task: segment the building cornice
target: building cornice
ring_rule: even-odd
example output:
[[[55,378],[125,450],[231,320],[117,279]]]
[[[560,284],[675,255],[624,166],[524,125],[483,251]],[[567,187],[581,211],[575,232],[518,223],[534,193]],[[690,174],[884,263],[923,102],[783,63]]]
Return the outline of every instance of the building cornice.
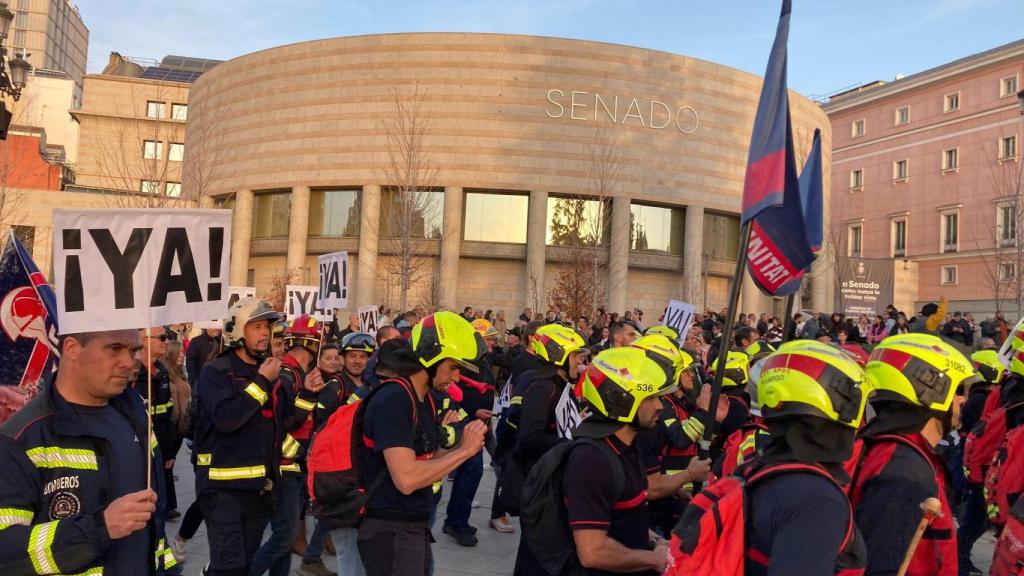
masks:
[[[822,105],[823,110],[830,115],[856,108],[862,105],[893,96],[954,77],[974,70],[999,63],[1017,57],[1024,57],[1024,40],[1020,40],[976,54],[876,87],[857,93],[836,97],[835,102],[831,101]]]

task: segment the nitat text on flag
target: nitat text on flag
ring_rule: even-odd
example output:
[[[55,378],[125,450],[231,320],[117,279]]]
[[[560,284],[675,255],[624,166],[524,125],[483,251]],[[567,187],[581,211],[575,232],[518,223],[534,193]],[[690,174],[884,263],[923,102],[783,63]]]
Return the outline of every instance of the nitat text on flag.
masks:
[[[31,257],[12,231],[0,258],[0,341],[0,397],[7,402],[24,403],[36,393],[38,387],[50,372],[59,355],[57,336],[55,295],[43,274],[39,271]],[[0,421],[5,421],[9,412],[0,413]]]
[[[765,74],[753,128],[744,183],[741,224],[745,224],[766,208],[782,204],[787,180],[787,132],[789,113],[786,73],[787,65],[787,45],[791,7],[791,0],[784,0],[774,42]]]

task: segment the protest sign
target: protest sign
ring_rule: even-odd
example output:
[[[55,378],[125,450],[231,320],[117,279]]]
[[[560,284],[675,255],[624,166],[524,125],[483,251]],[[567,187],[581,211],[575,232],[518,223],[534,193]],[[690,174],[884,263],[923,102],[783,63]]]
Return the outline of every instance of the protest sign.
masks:
[[[556,406],[556,424],[557,432],[560,438],[571,439],[573,432],[583,420],[583,418],[580,413],[580,408],[573,394],[573,386],[566,385]]]
[[[71,210],[57,209],[53,211],[54,233],[54,274],[58,304],[58,323],[61,334],[107,330],[139,328],[223,317],[227,308],[231,214],[229,210],[199,209],[121,209]]]
[[[359,307],[358,312],[360,327],[360,331],[367,333],[375,337],[378,329],[379,318],[378,317],[378,307],[374,305]]]
[[[308,314],[318,321],[327,323],[332,321],[333,314],[330,310],[325,310],[317,305],[318,297],[318,286],[308,286],[286,285],[286,302],[285,306],[286,317],[289,321],[304,314]]]
[[[694,315],[694,306],[691,304],[676,300],[670,300],[664,318],[664,325],[671,327],[679,334],[680,338],[685,338],[693,321]]]
[[[244,286],[243,287],[231,286],[229,289],[229,295],[227,307],[229,310],[239,299],[250,298],[255,298],[256,296],[255,288]]]
[[[330,310],[348,308],[348,252],[342,251],[319,256],[319,289],[317,307]]]

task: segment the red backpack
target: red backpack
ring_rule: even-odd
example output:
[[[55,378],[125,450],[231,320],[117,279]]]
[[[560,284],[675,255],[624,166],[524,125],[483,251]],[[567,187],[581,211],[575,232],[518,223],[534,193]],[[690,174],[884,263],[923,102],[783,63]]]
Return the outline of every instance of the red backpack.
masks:
[[[818,465],[792,463],[760,467],[755,464],[747,464],[739,467],[734,475],[722,478],[696,495],[685,510],[679,522],[673,530],[664,576],[745,576],[747,560],[766,566],[770,560],[758,551],[748,548],[746,538],[747,490],[759,482],[785,473],[808,472],[825,477],[842,492],[842,488],[830,474]],[[852,508],[849,512],[848,528],[840,549],[840,555],[849,550],[856,537]],[[862,570],[850,569],[842,574],[860,574]]]
[[[984,489],[985,500],[990,520],[997,526],[1002,526],[1006,524],[1008,511],[1024,491],[1024,425],[1011,430],[1006,436],[1004,443],[1000,446],[985,476]]]
[[[1024,501],[1019,501],[1007,517],[1007,522],[997,543],[990,571],[990,576],[1024,576]]]
[[[407,393],[413,406],[414,427],[419,425],[415,392],[409,383],[398,379],[388,379],[375,384],[362,400],[339,407],[313,436],[307,458],[307,489],[313,504],[313,515],[333,528],[357,527],[363,516],[365,504],[383,480],[387,470],[382,470],[367,486],[363,473],[364,464],[360,457],[364,443],[363,432],[363,419],[368,401],[383,387],[390,384],[400,385]],[[427,394],[429,401],[433,402],[432,396]]]
[[[1003,443],[1007,433],[1007,412],[1024,404],[1024,402],[1007,406],[999,406],[992,410],[973,426],[967,437],[964,448],[964,471],[967,481],[976,484],[980,484],[985,480],[986,472],[996,456],[999,448]],[[999,391],[993,391],[990,397],[999,395]]]

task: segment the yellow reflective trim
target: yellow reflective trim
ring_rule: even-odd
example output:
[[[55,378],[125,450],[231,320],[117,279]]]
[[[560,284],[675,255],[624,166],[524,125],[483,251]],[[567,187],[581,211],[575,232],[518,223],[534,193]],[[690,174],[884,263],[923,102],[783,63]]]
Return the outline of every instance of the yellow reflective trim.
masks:
[[[104,567],[100,566],[90,568],[83,572],[66,576],[102,576]]]
[[[318,402],[316,405],[316,408],[323,410],[327,408],[326,407],[324,404]]]
[[[154,555],[155,559],[155,567],[158,571],[161,567],[161,560],[165,570],[170,568],[177,564],[177,560],[173,557],[173,552],[170,548],[166,546],[166,540],[162,538],[158,541],[158,545]]]
[[[299,442],[290,434],[286,434],[282,446],[282,458],[291,459],[296,457],[300,448]]]
[[[13,526],[29,526],[34,516],[33,511],[29,509],[9,508],[0,508],[0,530]]]
[[[514,423],[508,420],[506,420],[506,424],[511,427],[511,428],[516,429],[518,428],[517,424]]]
[[[158,405],[154,405],[152,412],[155,415],[159,415],[168,413],[174,405],[172,400],[164,404]]]
[[[306,400],[302,398],[297,396],[295,402],[295,406],[301,410],[310,411],[314,410],[318,405],[316,402]]]
[[[210,468],[208,477],[212,480],[233,480],[244,479],[261,478],[266,476],[266,469],[264,465],[258,466],[243,467],[227,468]]]
[[[212,458],[212,454],[208,453],[201,453],[197,455],[197,465],[203,466],[207,466],[211,464]]]
[[[521,405],[523,400],[524,399],[520,396],[516,396],[511,398],[509,402],[510,406],[513,405]]]
[[[243,390],[258,402],[261,406],[266,403],[268,397],[267,393],[259,386],[254,382],[249,384],[249,385]]]
[[[463,420],[469,417],[468,413],[466,413],[461,407],[458,413],[460,420]]]
[[[453,427],[445,425],[441,427],[444,434],[444,437],[441,443],[442,448],[449,448],[455,445],[456,437],[456,433]]]
[[[694,418],[689,418],[683,423],[682,427],[683,431],[687,436],[691,440],[695,442],[701,440],[704,430],[703,424],[698,420]]]
[[[440,492],[442,488],[443,483],[441,482],[437,482],[432,485],[432,490],[433,494],[436,494]]]
[[[66,468],[88,470],[98,470],[97,458],[95,452],[89,449],[70,449],[42,446],[25,451],[27,456],[37,468]]]
[[[30,535],[27,551],[29,557],[37,574],[55,574],[60,572],[51,549],[59,520],[33,526]]]
[[[674,418],[668,418],[663,421],[663,423],[666,427],[670,427],[678,421]]]
[[[284,472],[288,472],[301,473],[301,467],[297,462],[293,462],[293,463],[279,466],[279,470],[283,473]]]

